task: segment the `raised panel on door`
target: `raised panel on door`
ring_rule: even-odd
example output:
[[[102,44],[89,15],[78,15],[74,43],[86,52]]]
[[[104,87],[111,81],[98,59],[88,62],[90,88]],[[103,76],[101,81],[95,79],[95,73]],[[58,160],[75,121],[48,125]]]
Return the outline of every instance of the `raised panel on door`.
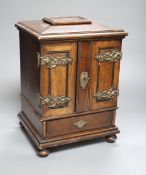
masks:
[[[74,113],[75,103],[75,89],[76,67],[76,63],[77,47],[76,43],[61,43],[53,44],[47,43],[42,45],[41,52],[41,64],[42,62],[41,69],[41,85],[40,83],[41,88],[40,93],[42,106],[41,104],[42,114],[44,116],[60,115],[65,114]],[[45,59],[46,57],[46,61],[45,63]]]
[[[118,88],[119,74],[120,63],[121,55],[121,40],[112,40],[110,41],[94,41],[92,44],[92,58],[91,79],[90,84],[91,82],[90,95],[90,109],[92,110],[111,107],[116,107],[117,105],[117,97],[119,92]]]

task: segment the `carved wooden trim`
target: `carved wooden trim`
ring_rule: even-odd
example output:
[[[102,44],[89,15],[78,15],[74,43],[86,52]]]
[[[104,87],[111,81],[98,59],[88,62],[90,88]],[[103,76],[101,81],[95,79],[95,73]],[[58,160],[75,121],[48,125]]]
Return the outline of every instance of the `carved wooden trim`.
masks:
[[[34,29],[34,26],[30,27],[30,26],[23,22],[19,22],[18,24],[23,25],[21,26],[25,27],[30,30],[40,35],[41,35],[41,31],[40,33],[37,29]]]

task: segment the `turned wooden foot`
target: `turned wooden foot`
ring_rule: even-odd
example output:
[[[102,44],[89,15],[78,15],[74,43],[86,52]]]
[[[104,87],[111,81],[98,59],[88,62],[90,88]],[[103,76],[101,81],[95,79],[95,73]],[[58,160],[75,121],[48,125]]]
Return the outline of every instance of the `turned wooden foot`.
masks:
[[[24,127],[22,123],[20,121],[19,123],[21,128],[23,129]]]
[[[37,156],[43,157],[47,157],[49,155],[49,151],[45,149],[41,149],[39,150],[38,150],[37,154],[39,155]]]
[[[106,141],[110,143],[114,143],[116,141],[117,137],[116,135],[110,135],[112,136],[107,136],[106,139]]]

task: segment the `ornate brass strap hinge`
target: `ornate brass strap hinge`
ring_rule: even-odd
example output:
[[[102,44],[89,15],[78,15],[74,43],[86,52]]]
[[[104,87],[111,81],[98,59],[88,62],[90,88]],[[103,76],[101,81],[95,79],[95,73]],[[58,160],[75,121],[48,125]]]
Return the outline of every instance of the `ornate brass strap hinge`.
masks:
[[[95,56],[95,59],[100,62],[110,62],[111,63],[116,61],[122,59],[122,52],[119,51],[115,49],[112,50],[105,53],[100,53],[99,55]]]
[[[60,96],[56,96],[54,97],[50,95],[48,96],[43,97],[39,96],[39,100],[41,107],[42,105],[46,105],[49,107],[47,108],[61,107],[65,106],[69,101],[70,103],[71,99],[70,97]]]
[[[100,91],[93,95],[96,99],[98,102],[110,101],[115,97],[119,95],[119,90],[118,89],[110,88],[109,90],[101,91]]]
[[[67,56],[61,56],[54,54],[53,54],[42,56],[41,57],[39,52],[38,55],[38,67],[41,65],[43,65],[47,67],[48,68],[55,68],[57,66],[63,66],[67,65],[67,64],[72,62],[72,58],[71,58]]]

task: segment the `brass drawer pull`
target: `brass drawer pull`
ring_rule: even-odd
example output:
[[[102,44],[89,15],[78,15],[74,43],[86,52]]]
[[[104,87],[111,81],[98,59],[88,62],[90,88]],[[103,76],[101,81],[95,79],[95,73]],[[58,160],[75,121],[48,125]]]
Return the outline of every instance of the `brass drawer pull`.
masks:
[[[100,62],[110,62],[111,63],[121,59],[122,57],[122,52],[118,51],[115,49],[114,50],[104,53],[100,53],[99,55],[95,56],[95,59]]]
[[[38,66],[40,65],[44,65],[48,68],[55,68],[57,66],[63,66],[67,65],[67,64],[72,62],[72,58],[65,56],[54,55],[52,54],[53,55],[49,54],[51,55],[40,56],[39,52],[38,54]]]
[[[48,108],[59,107],[66,105],[70,100],[71,102],[71,98],[70,97],[60,96],[58,96],[54,97],[50,95],[45,97],[40,97],[40,104],[43,105],[47,104],[48,106]]]
[[[80,120],[77,122],[76,122],[72,124],[80,129],[82,129],[88,122],[84,120]]]
[[[96,99],[96,100],[100,102],[105,101],[110,101],[115,97],[119,95],[119,90],[118,89],[110,88],[109,90],[101,91],[100,91],[93,95]]]
[[[89,77],[88,72],[82,72],[80,75],[80,85],[82,89],[85,89],[87,85],[90,78]]]

